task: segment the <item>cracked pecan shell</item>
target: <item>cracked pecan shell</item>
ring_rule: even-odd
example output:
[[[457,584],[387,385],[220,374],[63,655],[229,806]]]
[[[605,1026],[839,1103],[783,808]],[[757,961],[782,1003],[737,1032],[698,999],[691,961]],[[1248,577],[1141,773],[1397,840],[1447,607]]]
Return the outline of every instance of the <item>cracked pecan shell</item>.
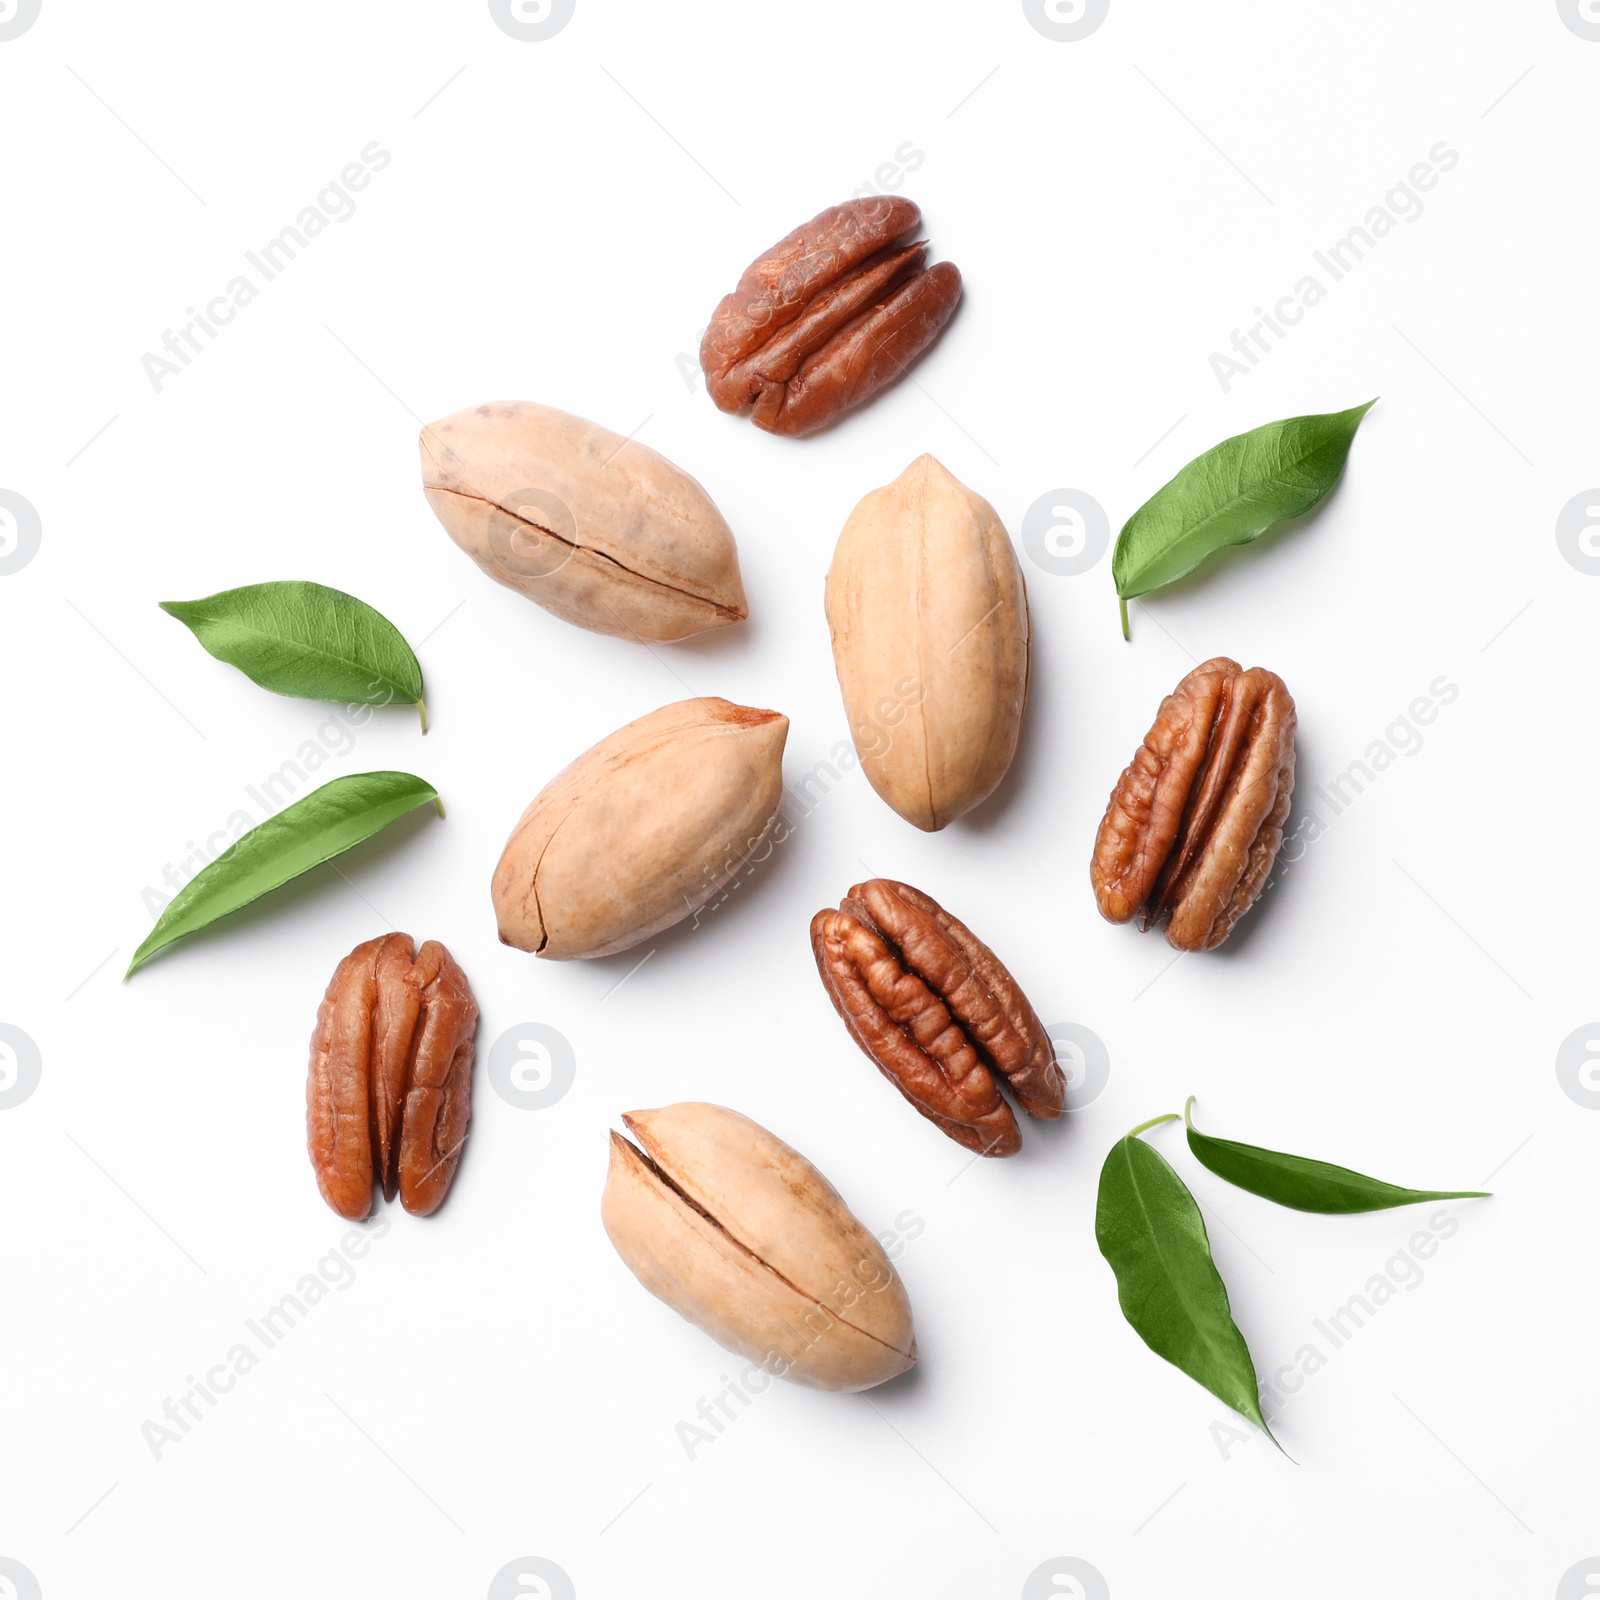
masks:
[[[633,1140],[612,1133],[610,1165],[602,1201],[602,1222],[618,1254],[647,1290],[727,1348],[778,1378],[824,1390],[859,1391],[883,1382],[912,1366],[918,1357],[912,1314],[904,1287],[878,1240],[857,1220],[833,1186],[805,1157],[767,1130],[729,1108],[703,1103],[685,1103],[622,1115]]]
[[[638,441],[554,408],[530,402],[499,401],[468,408],[422,428],[419,444],[425,496],[449,536],[487,575],[570,623],[601,634],[667,643],[741,622],[749,615],[732,531],[702,486],[685,471]]]
[[[1145,929],[1166,921],[1168,942],[1180,951],[1201,952],[1219,947],[1263,889],[1282,841],[1294,782],[1296,711],[1288,689],[1276,674],[1219,656],[1194,669],[1163,701],[1154,724],[1113,791],[1095,845],[1090,874],[1100,912],[1120,924],[1138,916]]]
[[[720,905],[760,859],[771,854],[782,795],[782,758],[789,722],[780,712],[734,704],[719,697],[701,697],[660,708],[605,737],[544,786],[520,818],[495,869],[491,890],[502,942],[549,960],[589,959],[614,954],[656,935],[713,902]]]
[[[340,1216],[360,1221],[370,1213],[374,1183],[413,1214],[428,1215],[442,1202],[454,1175],[468,1131],[477,1006],[464,973],[441,944],[429,940],[417,951],[409,935],[394,933],[361,944],[340,962],[322,1002],[312,1040],[307,1090],[308,1149],[323,1197]]]
[[[927,245],[908,239],[920,226],[920,209],[907,199],[877,196],[830,207],[771,247],[747,268],[734,291],[719,303],[702,341],[700,358],[710,398],[723,412],[748,413],[759,428],[782,435],[803,435],[822,427],[893,381],[933,343],[961,299],[961,275],[951,262],[926,267]]]
[[[1012,975],[986,945],[932,899],[906,884],[875,878],[853,887],[837,909],[820,911],[810,924],[813,949],[824,985],[856,1042],[906,1098],[957,1143],[988,1156],[1008,1156],[1022,1147],[1017,1119],[998,1086],[1003,1079],[1025,1111],[1036,1118],[1054,1119],[1065,1109],[1065,1082],[1048,1035]]]

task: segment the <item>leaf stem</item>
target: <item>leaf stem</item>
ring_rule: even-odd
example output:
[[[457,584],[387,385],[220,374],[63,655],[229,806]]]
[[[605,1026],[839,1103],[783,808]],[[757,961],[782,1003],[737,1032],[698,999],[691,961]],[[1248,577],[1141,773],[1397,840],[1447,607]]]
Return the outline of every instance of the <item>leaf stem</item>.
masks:
[[[424,736],[428,733],[428,720],[426,704],[424,699],[419,697],[416,703],[418,708],[421,720],[421,731]]]
[[[435,804],[440,818],[444,819],[446,815],[441,796],[440,798],[436,793],[435,798]]]
[[[1192,1095],[1186,1100],[1183,1117],[1187,1129],[1193,1132],[1192,1111],[1192,1107],[1195,1102],[1196,1097]]]
[[[1119,595],[1119,601],[1122,635],[1125,641],[1131,640],[1126,598]]]
[[[1134,1138],[1154,1127],[1164,1123],[1179,1120],[1178,1114],[1168,1113],[1151,1119],[1130,1130],[1124,1138]]]

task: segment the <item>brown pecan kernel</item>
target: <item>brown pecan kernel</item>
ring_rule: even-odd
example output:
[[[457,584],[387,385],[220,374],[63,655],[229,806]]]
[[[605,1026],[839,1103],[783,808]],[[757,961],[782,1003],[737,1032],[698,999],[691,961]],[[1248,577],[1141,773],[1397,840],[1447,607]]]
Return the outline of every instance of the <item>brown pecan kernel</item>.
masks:
[[[700,357],[708,392],[721,411],[750,414],[757,426],[780,435],[802,435],[822,427],[899,376],[933,342],[954,311],[961,294],[961,274],[951,262],[926,268],[927,245],[906,240],[920,225],[920,209],[907,199],[878,196],[830,207],[774,245],[747,268],[734,292],[720,301],[702,341]]]
[[[837,911],[821,910],[810,924],[813,949],[824,985],[857,1044],[915,1107],[961,1145],[992,1157],[1015,1154],[1022,1144],[1017,1121],[996,1080],[1004,1079],[1025,1111],[1036,1118],[1053,1119],[1065,1108],[1065,1083],[1047,1033],[1011,974],[980,939],[928,896],[903,883],[876,878],[854,886]]]
[[[465,975],[443,946],[431,940],[416,951],[409,935],[391,934],[361,944],[339,964],[322,1001],[312,1041],[307,1090],[308,1149],[324,1200],[343,1217],[362,1221],[371,1211],[374,1182],[416,1216],[435,1211],[450,1186],[468,1130],[477,1007]]]
[[[1113,791],[1095,845],[1090,874],[1099,908],[1107,919],[1121,924],[1137,915],[1146,929],[1166,920],[1168,943],[1182,951],[1207,951],[1221,944],[1263,889],[1281,843],[1294,783],[1296,711],[1288,689],[1276,674],[1219,656],[1199,666],[1162,702],[1155,723]]]

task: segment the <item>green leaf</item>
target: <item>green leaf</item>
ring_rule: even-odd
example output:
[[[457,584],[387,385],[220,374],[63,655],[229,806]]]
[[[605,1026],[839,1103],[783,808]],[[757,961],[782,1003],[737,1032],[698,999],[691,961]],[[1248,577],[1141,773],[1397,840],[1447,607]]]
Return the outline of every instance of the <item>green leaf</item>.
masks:
[[[427,729],[421,668],[413,651],[393,624],[367,604],[339,590],[306,580],[264,583],[228,590],[194,602],[160,602],[162,609],[186,624],[210,654],[238,668],[256,684],[282,695],[319,700],[374,704],[416,704]]]
[[[1232,1316],[1226,1289],[1213,1261],[1205,1225],[1191,1193],[1165,1159],[1138,1136],[1155,1123],[1178,1120],[1174,1114],[1142,1125],[1113,1145],[1101,1172],[1095,1221],[1097,1243],[1117,1277],[1119,1300],[1125,1318],[1153,1351],[1185,1372],[1222,1401],[1271,1435],[1260,1409],[1258,1378],[1245,1341]]]
[[[1186,1104],[1185,1117],[1189,1147],[1201,1164],[1230,1183],[1285,1206],[1304,1211],[1328,1214],[1353,1214],[1429,1201],[1490,1197],[1487,1192],[1415,1190],[1399,1187],[1337,1165],[1201,1134],[1193,1125],[1190,1115],[1194,1097]]]
[[[1375,400],[1347,411],[1282,419],[1228,439],[1193,460],[1128,519],[1117,538],[1112,570],[1121,606],[1123,634],[1128,637],[1127,600],[1178,580],[1219,549],[1252,541],[1274,524],[1310,511],[1332,488],[1343,468],[1357,428]]]
[[[125,978],[163,947],[214,922],[373,835],[402,816],[431,800],[444,813],[435,789],[420,778],[403,772],[381,771],[341,777],[308,794],[241,837],[185,885],[163,911],[154,928],[134,954]]]

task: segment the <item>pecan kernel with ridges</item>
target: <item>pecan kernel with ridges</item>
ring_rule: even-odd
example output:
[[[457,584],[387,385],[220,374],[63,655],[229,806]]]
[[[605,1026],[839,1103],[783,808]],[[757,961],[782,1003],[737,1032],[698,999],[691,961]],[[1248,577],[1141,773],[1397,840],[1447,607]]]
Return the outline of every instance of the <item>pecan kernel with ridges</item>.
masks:
[[[810,924],[813,949],[823,983],[856,1042],[906,1098],[957,1143],[986,1155],[1008,1156],[1021,1149],[1021,1130],[996,1080],[1004,1080],[1026,1112],[1038,1119],[1054,1119],[1065,1109],[1065,1083],[1049,1037],[1012,975],[987,946],[933,900],[907,884],[875,878],[853,887],[838,909],[820,911]]]
[[[721,411],[749,414],[758,427],[782,435],[803,435],[824,426],[895,379],[932,344],[953,313],[961,294],[961,273],[949,262],[926,267],[927,246],[908,238],[920,225],[919,207],[904,198],[877,196],[829,207],[767,250],[746,269],[735,290],[719,303],[702,341],[700,358],[710,396]]]
[[[340,1215],[357,1222],[370,1214],[375,1180],[391,1202],[397,1192],[407,1212],[427,1216],[441,1204],[454,1176],[468,1131],[477,1006],[464,973],[442,945],[431,940],[415,951],[411,936],[395,933],[362,943],[339,963],[321,1004],[312,1040],[307,1089],[308,1150],[324,1200]]]
[[[1108,920],[1120,923],[1138,916],[1145,929],[1166,921],[1168,942],[1179,951],[1202,952],[1219,946],[1262,891],[1280,847],[1293,793],[1296,707],[1281,677],[1260,667],[1245,670],[1228,657],[1216,657],[1195,668],[1163,701],[1154,724],[1113,791],[1096,841],[1090,874],[1098,906]]]

